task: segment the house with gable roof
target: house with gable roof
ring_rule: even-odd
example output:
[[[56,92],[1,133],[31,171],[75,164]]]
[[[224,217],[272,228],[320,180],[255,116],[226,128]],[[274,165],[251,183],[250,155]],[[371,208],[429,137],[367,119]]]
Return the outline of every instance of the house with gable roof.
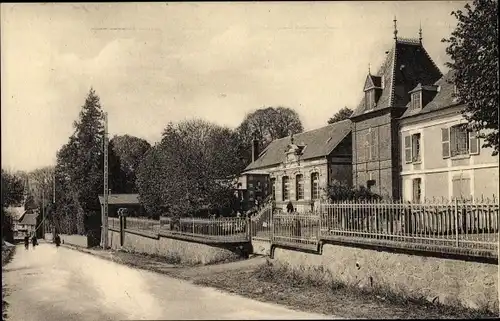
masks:
[[[484,143],[477,133],[467,130],[466,126],[467,122],[460,112],[466,107],[454,98],[456,87],[452,84],[454,72],[450,71],[433,85],[425,86],[418,84],[416,88],[410,91],[411,98],[406,110],[400,118],[401,158],[402,198],[408,201],[419,202],[425,199],[435,197],[448,199],[459,198],[490,198],[497,193],[497,188],[499,183],[498,156],[492,156],[492,149],[481,147]]]
[[[401,183],[400,174],[401,168],[400,145],[398,121],[406,110],[411,98],[410,91],[416,88],[418,84],[425,86],[432,85],[441,78],[442,74],[423,46],[421,34],[419,39],[403,39],[397,37],[396,19],[395,21],[394,40],[392,48],[386,54],[386,59],[377,73],[373,74],[369,71],[363,87],[364,95],[351,117],[352,125],[352,169],[354,186],[364,186],[382,196],[390,198],[401,198]]]
[[[251,203],[258,197],[262,199],[271,194],[277,207],[285,210],[290,200],[298,212],[310,211],[319,200],[326,196],[326,188],[328,184],[336,180],[350,186],[352,182],[352,167],[351,124],[351,120],[344,120],[327,126],[272,141],[260,154],[256,148],[258,144],[253,143],[253,162],[248,165],[240,176],[238,187],[245,200]]]

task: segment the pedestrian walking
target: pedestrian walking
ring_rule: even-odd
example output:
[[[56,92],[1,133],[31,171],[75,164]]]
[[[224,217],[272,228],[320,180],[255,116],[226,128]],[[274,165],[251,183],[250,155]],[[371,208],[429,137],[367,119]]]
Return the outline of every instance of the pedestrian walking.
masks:
[[[24,238],[24,243],[26,251],[27,250],[29,249],[29,237],[27,234]]]
[[[58,235],[56,235],[54,239],[56,246],[57,247],[59,247],[61,242],[60,236]]]
[[[38,242],[35,233],[32,238],[32,243],[34,249],[38,244]]]

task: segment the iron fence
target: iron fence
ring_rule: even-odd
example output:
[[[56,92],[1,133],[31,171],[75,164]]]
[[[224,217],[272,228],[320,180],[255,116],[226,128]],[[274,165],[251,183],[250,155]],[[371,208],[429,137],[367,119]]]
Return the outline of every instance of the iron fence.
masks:
[[[320,205],[321,225],[320,236],[326,239],[336,236],[351,238],[373,239],[433,246],[438,246],[464,250],[475,250],[486,251],[495,256],[498,242],[498,234],[499,204],[494,202],[468,202],[456,200],[452,202],[432,202],[416,204],[412,203],[376,201],[370,202],[342,202]]]
[[[273,203],[267,203],[255,216],[251,217],[250,224],[251,237],[255,239],[260,239],[268,242],[271,238],[272,229],[271,231],[272,225]]]
[[[272,243],[279,244],[292,244],[300,246],[312,247],[315,248],[320,240],[320,216],[315,213],[306,214],[288,213],[286,214],[274,214],[272,220]]]
[[[214,240],[237,241],[247,241],[251,238],[248,232],[248,220],[244,218],[226,218],[211,218],[207,219],[195,218],[180,218],[178,228],[173,231],[177,234],[194,237],[208,238]]]
[[[125,227],[125,229],[144,233],[155,234],[153,235],[159,234],[160,230],[160,222],[159,220],[155,220],[144,218],[143,218],[126,217],[125,222],[126,222]]]

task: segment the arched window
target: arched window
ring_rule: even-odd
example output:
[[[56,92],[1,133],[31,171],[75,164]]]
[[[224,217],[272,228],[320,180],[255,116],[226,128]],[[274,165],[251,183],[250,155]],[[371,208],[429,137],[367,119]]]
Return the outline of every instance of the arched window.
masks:
[[[296,176],[296,200],[303,200],[304,198],[304,184],[303,175],[299,174],[297,175]]]
[[[289,178],[288,176],[284,176],[282,179],[282,201],[289,200],[290,189],[290,185]]]
[[[319,194],[320,196],[319,189],[319,173],[316,172],[311,174],[311,199],[314,200],[319,199]]]

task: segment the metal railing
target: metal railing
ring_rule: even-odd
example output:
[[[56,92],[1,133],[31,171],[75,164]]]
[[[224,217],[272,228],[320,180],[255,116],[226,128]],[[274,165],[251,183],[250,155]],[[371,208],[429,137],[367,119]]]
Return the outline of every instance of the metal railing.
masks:
[[[179,226],[178,230],[174,231],[175,233],[187,236],[207,238],[214,240],[237,241],[246,241],[250,239],[250,236],[248,232],[248,220],[244,218],[236,218],[232,217],[228,218],[212,218],[208,219],[192,218],[179,218]]]
[[[257,214],[251,217],[250,224],[251,237],[255,239],[259,239],[267,241],[271,240],[271,235],[273,207],[273,203],[271,202],[263,207]]]
[[[143,218],[126,217],[125,222],[126,222],[125,227],[125,229],[139,232],[157,235],[160,231],[160,222],[159,220],[155,220],[144,218]]]
[[[154,220],[141,218],[126,217],[125,229],[151,235],[167,234],[181,236],[185,236],[199,240],[207,239],[205,240],[224,242],[242,242],[250,240],[248,225],[248,220],[244,218],[209,218],[205,219],[197,218],[185,218],[175,219],[168,217],[162,217],[158,220]],[[109,226],[114,229],[120,229],[120,225],[119,218],[113,218],[108,218]]]
[[[491,255],[496,256],[498,237],[499,204],[492,202],[468,202],[456,200],[452,202],[432,202],[415,204],[411,203],[374,201],[370,202],[342,202],[320,205],[321,225],[320,236],[325,239],[334,238],[355,238],[359,240],[371,239],[370,243],[388,243],[384,241],[439,247],[443,251],[450,249],[466,251],[472,250],[487,252]]]
[[[306,214],[288,213],[286,214],[274,214],[272,220],[272,243],[289,245],[290,244],[315,248],[320,240],[320,216],[315,213]]]

